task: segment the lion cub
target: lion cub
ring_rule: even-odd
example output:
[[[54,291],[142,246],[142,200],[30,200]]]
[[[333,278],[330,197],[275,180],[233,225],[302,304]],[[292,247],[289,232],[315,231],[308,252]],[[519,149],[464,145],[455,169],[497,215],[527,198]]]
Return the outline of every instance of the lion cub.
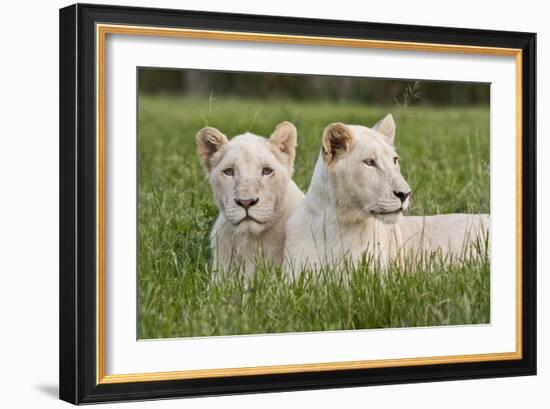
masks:
[[[297,134],[296,128],[290,122],[282,122],[276,128],[269,139],[248,133],[237,136],[228,141],[227,137],[215,128],[207,127],[199,131],[197,135],[198,152],[206,172],[219,213],[210,235],[210,242],[214,255],[214,267],[219,271],[224,272],[240,267],[249,277],[254,274],[256,260],[280,266],[283,260],[285,237],[285,224],[291,213],[304,196],[302,192],[291,178],[293,172]]]
[[[294,276],[305,270],[318,270],[325,266],[337,269],[345,261],[358,262],[367,252],[369,257],[383,267],[399,256],[416,257],[425,252],[441,251],[444,257],[452,253],[458,254],[470,240],[482,236],[488,228],[488,216],[456,214],[445,215],[402,217],[402,213],[409,207],[411,188],[401,174],[398,155],[394,146],[396,124],[390,113],[371,128],[334,122],[324,130],[322,137],[322,148],[315,167],[310,186],[304,199],[288,220],[286,230],[287,239],[285,247],[285,270],[289,276]]]

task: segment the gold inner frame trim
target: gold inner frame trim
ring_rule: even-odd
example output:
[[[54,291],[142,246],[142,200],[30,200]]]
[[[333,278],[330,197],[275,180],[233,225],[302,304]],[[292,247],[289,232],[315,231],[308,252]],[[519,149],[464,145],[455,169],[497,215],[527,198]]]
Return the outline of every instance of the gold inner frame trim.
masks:
[[[104,24],[96,24],[96,31],[96,165],[96,221],[96,264],[96,383],[101,384],[211,378],[222,377],[342,370],[476,362],[483,362],[522,359],[522,351],[522,214],[522,49],[442,44],[310,36],[190,29]],[[477,54],[515,57],[516,73],[516,286],[516,350],[511,352],[391,359],[266,366],[142,373],[120,374],[105,374],[105,179],[105,44],[107,34],[203,39],[214,40],[346,47],[411,51]]]

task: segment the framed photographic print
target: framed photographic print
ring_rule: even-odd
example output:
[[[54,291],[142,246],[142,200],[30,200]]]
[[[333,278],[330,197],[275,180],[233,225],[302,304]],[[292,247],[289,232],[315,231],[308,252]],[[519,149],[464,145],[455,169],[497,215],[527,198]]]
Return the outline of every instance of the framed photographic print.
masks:
[[[109,6],[75,5],[60,10],[60,398],[76,404],[97,402],[372,385],[536,374],[536,347],[535,34]]]

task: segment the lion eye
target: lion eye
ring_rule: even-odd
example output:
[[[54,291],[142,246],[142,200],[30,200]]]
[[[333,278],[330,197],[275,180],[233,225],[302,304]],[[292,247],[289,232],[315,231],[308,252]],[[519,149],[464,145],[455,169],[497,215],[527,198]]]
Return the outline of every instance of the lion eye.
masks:
[[[376,161],[375,163],[374,159],[367,159],[363,161],[366,165],[371,167],[376,166]]]
[[[262,170],[262,175],[267,176],[267,175],[271,175],[273,173],[273,169],[272,169],[268,167],[264,167]]]
[[[234,176],[234,169],[232,168],[228,168],[221,171],[227,176]]]
[[[395,165],[397,165],[399,161],[399,157],[394,157],[393,160]]]

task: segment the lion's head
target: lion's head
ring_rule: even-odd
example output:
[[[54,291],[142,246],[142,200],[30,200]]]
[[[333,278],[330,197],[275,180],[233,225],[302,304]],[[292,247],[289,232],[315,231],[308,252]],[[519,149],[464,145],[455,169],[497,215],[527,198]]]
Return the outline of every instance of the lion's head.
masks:
[[[279,218],[283,208],[286,191],[293,172],[297,134],[296,128],[290,122],[284,122],[278,125],[269,139],[249,133],[236,136],[230,140],[217,129],[210,127],[203,128],[197,135],[198,153],[207,172],[214,198],[220,211],[228,221],[240,231],[258,235],[267,230]]]
[[[397,222],[399,215],[409,207],[411,188],[400,173],[399,158],[394,146],[395,131],[396,125],[390,113],[372,128],[355,125],[346,125],[342,123],[332,123],[324,131],[322,139],[322,154],[327,167],[331,186],[332,198],[339,208],[339,216],[352,222],[356,221],[364,217],[373,216],[387,223]]]

